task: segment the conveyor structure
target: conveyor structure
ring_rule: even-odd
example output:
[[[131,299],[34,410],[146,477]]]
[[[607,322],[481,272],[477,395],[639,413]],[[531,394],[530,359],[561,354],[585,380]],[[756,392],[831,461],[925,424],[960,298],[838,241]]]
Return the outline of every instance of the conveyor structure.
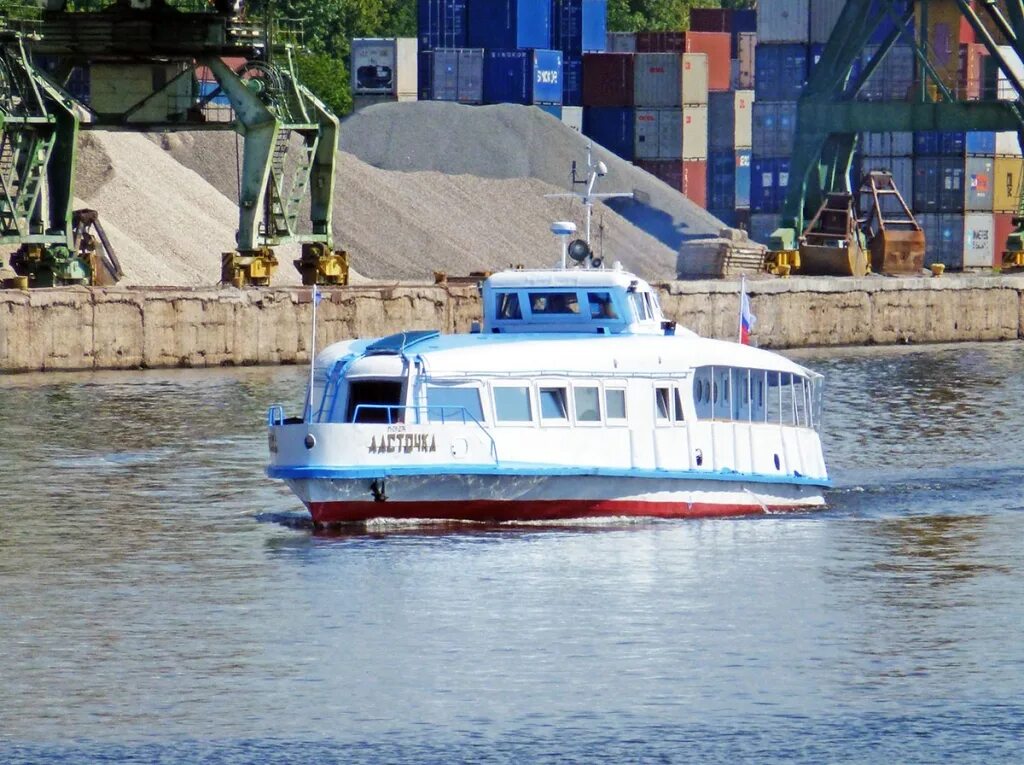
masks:
[[[267,284],[277,264],[273,247],[286,242],[302,243],[302,260],[295,262],[306,278],[339,283],[348,276],[344,252],[334,252],[331,225],[338,118],[298,80],[291,52],[299,37],[282,23],[248,23],[240,14],[238,4],[223,0],[212,3],[166,0],[117,0],[113,2],[50,0],[23,4],[0,1],[0,242],[22,246],[13,265],[34,264],[28,279],[34,285],[97,282],[88,259],[80,256],[72,207],[76,140],[79,130],[151,131],[234,130],[244,138],[239,183],[239,220],[236,249],[222,255],[222,279],[236,285]],[[299,221],[300,209],[308,199],[309,221]],[[216,87],[200,88],[212,77]]]
[[[799,262],[803,273],[813,273],[815,261],[800,263],[800,241],[805,225],[823,206],[830,194],[852,194],[850,172],[858,133],[898,131],[1016,131],[1024,137],[1024,111],[1019,100],[962,100],[931,62],[927,34],[930,0],[848,0],[799,100],[796,133],[790,166],[789,181],[779,227],[772,233],[768,246],[776,263],[791,265]],[[968,0],[955,0],[960,12],[1018,96],[1024,96],[1024,84],[995,43],[997,34],[1024,60],[1024,0],[979,0],[972,5]],[[902,101],[856,101],[856,96],[898,41],[913,42],[918,74],[913,95]],[[894,21],[893,27],[863,67],[855,68],[866,46],[886,19]],[[832,263],[818,272],[862,274],[870,260],[862,258],[845,258],[850,267]],[[1008,250],[1024,250],[1024,214],[1007,243]]]

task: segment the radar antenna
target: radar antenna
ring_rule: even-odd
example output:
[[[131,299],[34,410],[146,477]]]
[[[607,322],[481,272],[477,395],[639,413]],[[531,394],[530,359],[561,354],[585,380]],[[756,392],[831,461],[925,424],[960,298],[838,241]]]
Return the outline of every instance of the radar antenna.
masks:
[[[585,191],[581,192],[574,190],[566,193],[546,194],[545,198],[575,198],[581,201],[585,210],[585,230],[584,234],[585,242],[589,246],[591,238],[591,231],[592,209],[594,201],[612,198],[633,198],[634,194],[630,192],[595,193],[594,189],[598,178],[604,177],[608,171],[606,164],[599,160],[595,163],[593,159],[592,144],[588,142],[587,149],[587,172],[585,177],[579,177],[577,173],[577,162],[573,161],[571,171],[571,182],[573,187],[578,185],[585,186]]]

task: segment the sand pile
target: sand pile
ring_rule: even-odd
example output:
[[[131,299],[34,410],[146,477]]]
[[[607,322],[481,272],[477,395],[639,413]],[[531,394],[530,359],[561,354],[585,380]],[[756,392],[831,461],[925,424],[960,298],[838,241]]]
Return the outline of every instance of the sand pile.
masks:
[[[532,177],[500,178],[430,171],[403,172],[372,167],[344,151],[339,152],[334,202],[334,233],[336,245],[349,251],[352,266],[361,274],[376,279],[431,279],[434,270],[460,276],[472,271],[501,269],[511,264],[550,267],[557,259],[557,245],[548,228],[553,220],[574,220],[583,231],[583,207],[569,199],[546,199],[544,195],[566,190]],[[677,254],[602,205],[595,208],[592,238],[596,249],[652,280],[673,278]],[[224,133],[176,133],[159,141],[172,157],[201,176],[231,200],[237,200],[238,178],[235,135]]]
[[[357,112],[343,122],[340,139],[341,149],[378,168],[408,171],[434,170],[448,174],[468,174],[492,178],[532,177],[568,189],[572,160],[584,167],[588,140],[538,108],[513,105],[470,106],[441,102],[402,102],[376,105]],[[638,200],[609,200],[608,206],[676,252],[685,241],[717,236],[723,224],[704,210],[656,178],[596,145],[595,158],[605,161],[609,170],[598,191],[638,191]]]

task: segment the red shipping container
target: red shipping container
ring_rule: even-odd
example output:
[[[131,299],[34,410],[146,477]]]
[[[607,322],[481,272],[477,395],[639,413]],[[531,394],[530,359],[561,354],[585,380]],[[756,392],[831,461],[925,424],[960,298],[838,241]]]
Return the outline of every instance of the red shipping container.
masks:
[[[690,32],[732,32],[732,10],[719,8],[692,8],[690,12]]]
[[[997,267],[1001,266],[1002,255],[1006,248],[1007,238],[1015,229],[1012,219],[1016,213],[994,213],[993,267]]]
[[[584,106],[609,106],[628,107],[634,105],[634,55],[630,53],[593,53],[583,55],[583,77],[582,100]]]
[[[638,53],[705,53],[708,59],[708,91],[726,91],[730,90],[731,74],[731,59],[732,35],[727,32],[637,32],[636,49]]]
[[[682,192],[683,182],[683,162],[679,160],[637,160],[634,164],[646,172],[654,176],[676,190]]]
[[[706,209],[707,201],[707,160],[687,160],[682,162],[682,193],[690,200],[701,207]]]

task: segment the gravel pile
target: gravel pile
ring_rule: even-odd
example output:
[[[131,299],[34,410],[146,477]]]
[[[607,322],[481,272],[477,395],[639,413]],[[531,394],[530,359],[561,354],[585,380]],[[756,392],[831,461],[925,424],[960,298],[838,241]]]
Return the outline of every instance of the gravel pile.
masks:
[[[583,170],[588,140],[538,108],[513,105],[474,106],[428,101],[377,104],[355,113],[343,123],[340,140],[341,149],[378,168],[406,171],[434,170],[448,174],[467,174],[492,178],[532,177],[568,189],[571,163],[575,160]],[[599,184],[599,191],[638,191],[638,200],[609,200],[608,206],[674,251],[687,241],[717,236],[723,223],[658,179],[595,144],[595,157],[605,162],[610,172]]]

